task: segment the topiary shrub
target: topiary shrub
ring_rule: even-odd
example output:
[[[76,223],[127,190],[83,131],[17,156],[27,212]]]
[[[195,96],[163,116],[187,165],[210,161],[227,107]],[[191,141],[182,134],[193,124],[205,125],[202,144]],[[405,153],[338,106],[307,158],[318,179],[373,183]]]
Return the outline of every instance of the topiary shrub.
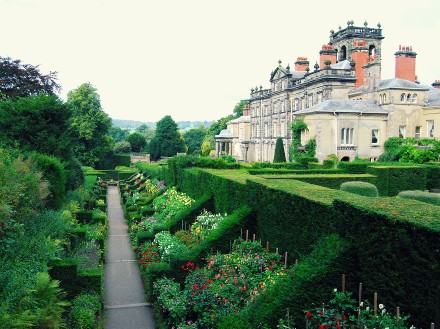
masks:
[[[101,306],[100,295],[94,292],[89,293],[85,293],[81,294],[74,298],[72,302],[72,306],[69,315],[69,328],[75,329],[79,328],[84,329],[90,329],[97,328],[97,318],[101,310]]]
[[[438,206],[440,206],[440,194],[436,194],[422,191],[418,190],[411,190],[407,191],[403,191],[398,194],[398,197],[412,199],[432,204]]]
[[[341,184],[340,190],[360,195],[370,197],[378,197],[379,195],[378,191],[375,185],[374,185],[370,183],[359,181],[353,181],[351,182],[345,182]]]
[[[286,162],[286,158],[285,154],[284,149],[282,138],[279,137],[278,139],[277,137],[275,149],[274,158],[273,162],[275,163]]]

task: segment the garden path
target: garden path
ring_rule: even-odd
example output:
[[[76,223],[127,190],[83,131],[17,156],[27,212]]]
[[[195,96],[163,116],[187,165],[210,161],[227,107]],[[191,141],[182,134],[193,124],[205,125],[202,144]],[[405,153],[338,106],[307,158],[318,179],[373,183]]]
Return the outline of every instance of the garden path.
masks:
[[[107,250],[105,266],[104,283],[104,311],[106,322],[105,329],[155,329],[155,321],[146,299],[138,265],[131,247],[127,223],[120,202],[120,194],[117,186],[109,186],[107,198],[108,211],[107,209],[109,232],[107,242]]]

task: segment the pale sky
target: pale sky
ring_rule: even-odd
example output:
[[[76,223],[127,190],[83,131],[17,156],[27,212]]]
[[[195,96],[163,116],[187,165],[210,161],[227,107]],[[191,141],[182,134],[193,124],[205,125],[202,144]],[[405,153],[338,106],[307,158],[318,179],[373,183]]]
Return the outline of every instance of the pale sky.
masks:
[[[416,73],[421,83],[430,84],[440,79],[440,0],[406,0],[331,1],[259,0],[119,0],[0,0],[0,22],[2,29],[0,40],[0,56],[20,59],[26,64],[39,65],[41,73],[58,72],[58,81],[63,89],[60,95],[65,100],[67,92],[86,82],[92,83],[100,93],[102,107],[112,118],[145,121],[157,121],[169,114],[176,121],[195,121],[216,120],[232,113],[234,106],[239,100],[248,98],[251,88],[257,86],[269,87],[269,76],[281,59],[283,67],[289,64],[293,68],[297,57],[308,57],[311,67],[319,60],[319,49],[329,41],[330,30],[338,30],[339,25],[345,28],[347,20],[354,20],[356,26],[362,26],[365,20],[370,27],[376,27],[379,21],[382,26],[382,79],[394,77],[394,54],[400,45],[412,46],[417,55]]]

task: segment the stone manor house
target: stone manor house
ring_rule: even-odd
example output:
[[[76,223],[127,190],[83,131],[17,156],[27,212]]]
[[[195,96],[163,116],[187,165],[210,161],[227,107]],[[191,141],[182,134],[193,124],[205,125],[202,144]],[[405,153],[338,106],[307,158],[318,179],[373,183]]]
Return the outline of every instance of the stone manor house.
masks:
[[[381,44],[383,39],[381,25],[371,29],[365,22],[363,27],[355,27],[353,21],[349,21],[346,28],[331,32],[329,43],[323,46],[319,53],[319,62],[310,67],[308,59],[304,57],[298,57],[294,67],[283,67],[281,62],[270,75],[270,88],[256,87],[251,90],[250,98],[242,116],[229,122],[226,129],[216,136],[216,155],[225,154],[234,156],[238,161],[261,162],[273,161],[276,138],[282,137],[287,158],[292,135],[290,126],[296,118],[301,117],[309,128],[301,133],[302,145],[306,144],[309,139],[316,138],[316,157],[321,161],[331,154],[335,154],[341,161],[352,161],[356,156],[374,161],[384,152],[384,142],[390,137],[440,138],[440,129],[434,127],[440,125],[440,80],[428,85],[420,84],[416,75],[416,52],[410,47],[400,45],[395,54],[395,78],[385,80],[381,80]]]

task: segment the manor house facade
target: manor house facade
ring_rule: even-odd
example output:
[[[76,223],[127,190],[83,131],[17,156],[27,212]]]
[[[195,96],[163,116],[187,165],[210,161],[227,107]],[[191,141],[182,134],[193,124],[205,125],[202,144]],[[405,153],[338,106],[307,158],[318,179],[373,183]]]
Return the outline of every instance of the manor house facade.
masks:
[[[331,154],[335,154],[339,160],[352,161],[356,156],[374,161],[384,152],[384,142],[390,137],[440,138],[440,129],[435,129],[440,123],[440,82],[436,81],[431,85],[420,84],[417,80],[416,71],[416,54],[411,47],[400,46],[395,55],[395,78],[385,80],[381,80],[381,45],[383,37],[380,24],[375,28],[368,27],[366,21],[363,27],[355,27],[353,21],[349,21],[346,28],[331,32],[329,43],[323,46],[319,53],[320,60],[311,69],[307,57],[298,57],[293,68],[288,65],[284,67],[281,61],[270,75],[270,88],[256,87],[252,89],[249,100],[242,117],[229,122],[227,128],[216,136],[216,155],[229,154],[242,161],[261,162],[273,161],[276,139],[281,136],[287,157],[292,138],[291,125],[297,117],[302,118],[309,128],[301,133],[302,145],[312,138],[316,139],[316,157],[321,161]]]

